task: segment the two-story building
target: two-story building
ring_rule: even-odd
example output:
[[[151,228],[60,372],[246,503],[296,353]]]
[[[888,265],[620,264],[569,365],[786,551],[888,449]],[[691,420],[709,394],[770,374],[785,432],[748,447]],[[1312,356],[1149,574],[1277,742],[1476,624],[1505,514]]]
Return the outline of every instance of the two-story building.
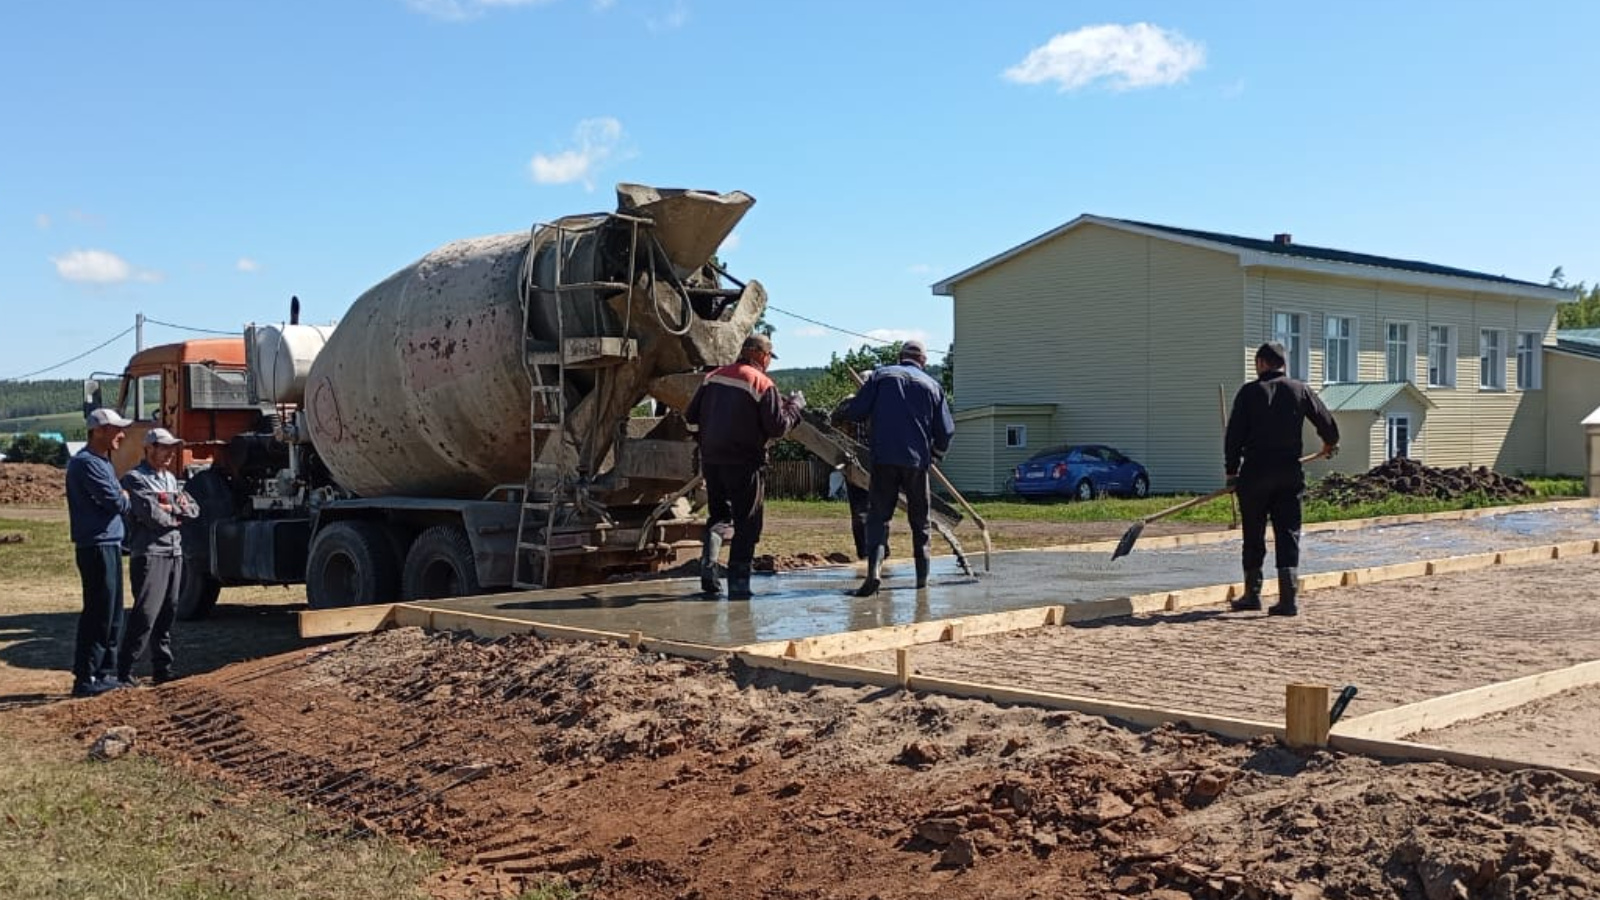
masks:
[[[933,293],[953,297],[956,367],[957,435],[944,469],[961,490],[1001,493],[1015,465],[1043,448],[1070,443],[1110,444],[1146,464],[1155,492],[1213,489],[1222,481],[1223,402],[1253,373],[1254,348],[1275,338],[1289,347],[1291,373],[1316,387],[1341,424],[1342,454],[1312,470],[1360,472],[1400,454],[1435,466],[1480,465],[1511,473],[1548,471],[1545,346],[1555,344],[1556,308],[1571,292],[1475,271],[1296,244],[1287,233],[1264,240],[1085,215],[934,284]]]

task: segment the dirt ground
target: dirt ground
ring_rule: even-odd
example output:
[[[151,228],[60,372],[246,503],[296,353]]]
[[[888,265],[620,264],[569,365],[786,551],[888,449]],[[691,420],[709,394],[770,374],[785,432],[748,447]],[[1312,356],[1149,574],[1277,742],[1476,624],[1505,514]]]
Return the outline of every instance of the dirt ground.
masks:
[[[1282,620],[1257,613],[1227,613],[1220,607],[1180,613],[1112,619],[919,646],[910,655],[915,672],[925,675],[1067,693],[1274,722],[1282,720],[1285,684],[1355,685],[1359,691],[1347,714],[1351,716],[1600,658],[1600,558],[1589,556],[1564,561],[1305,593],[1300,617]],[[829,661],[893,670],[893,654],[875,653]]]
[[[65,503],[65,470],[53,466],[31,463],[0,462],[0,506],[40,506]]]
[[[1600,686],[1589,686],[1540,699],[1516,708],[1460,723],[1439,730],[1422,732],[1407,738],[1418,742],[1505,758],[1540,762],[1549,765],[1600,769]]]
[[[921,897],[1177,898],[1460,897],[1600,897],[1600,789],[1542,773],[1479,773],[1436,764],[1392,765],[1329,753],[1299,756],[1267,741],[1236,745],[1173,728],[1134,732],[1092,717],[897,692],[823,685],[728,664],[687,662],[596,644],[548,644],[524,636],[491,643],[404,629],[233,667],[155,690],[126,691],[31,712],[89,742],[113,724],[138,728],[140,749],[193,774],[311,804],[361,829],[433,846],[453,864],[429,884],[439,898],[500,897],[559,876],[598,898],[882,898]]]

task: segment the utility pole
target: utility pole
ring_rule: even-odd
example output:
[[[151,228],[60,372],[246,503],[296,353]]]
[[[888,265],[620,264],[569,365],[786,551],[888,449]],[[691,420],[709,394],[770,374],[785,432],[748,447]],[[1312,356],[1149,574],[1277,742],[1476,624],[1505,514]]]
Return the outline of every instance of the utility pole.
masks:
[[[138,418],[140,413],[144,408],[143,379],[134,379],[134,394],[133,417]],[[135,322],[135,335],[136,353],[144,349],[144,333],[145,315],[141,312],[137,312]]]

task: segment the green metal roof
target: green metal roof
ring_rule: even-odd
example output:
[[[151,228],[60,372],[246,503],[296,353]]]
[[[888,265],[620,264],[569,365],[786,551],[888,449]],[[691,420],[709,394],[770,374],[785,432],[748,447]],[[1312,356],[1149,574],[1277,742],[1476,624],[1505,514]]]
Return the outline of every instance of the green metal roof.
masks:
[[[1592,357],[1600,357],[1600,329],[1573,329],[1571,330],[1561,330],[1556,333],[1557,342],[1556,347],[1569,352]]]
[[[1326,385],[1318,393],[1329,411],[1359,411],[1382,412],[1401,394],[1409,394],[1417,402],[1427,407],[1435,405],[1424,393],[1408,382],[1384,382],[1380,383],[1346,383]]]

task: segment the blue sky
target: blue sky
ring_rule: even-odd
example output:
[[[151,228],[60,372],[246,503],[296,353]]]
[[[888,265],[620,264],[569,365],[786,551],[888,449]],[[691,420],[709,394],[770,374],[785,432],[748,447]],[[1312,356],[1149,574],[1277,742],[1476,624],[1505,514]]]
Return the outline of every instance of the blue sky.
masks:
[[[929,284],[1085,212],[1264,237],[1287,230],[1297,242],[1410,258],[1541,281],[1559,264],[1572,281],[1600,279],[1592,39],[1600,30],[1600,3],[1406,3],[812,2],[790,4],[696,0],[384,0],[139,3],[11,0],[0,7],[0,379],[31,372],[79,354],[131,324],[135,314],[212,330],[283,318],[290,294],[300,295],[309,321],[336,319],[365,288],[449,239],[516,230],[560,214],[612,208],[615,181],[750,192],[758,201],[723,254],[737,276],[761,279],[777,306],[857,333],[925,339],[940,349],[952,339],[949,299],[931,296]],[[817,365],[861,340],[772,312],[783,365]],[[41,378],[119,369],[132,336]],[[150,325],[149,344],[186,337],[186,332]]]

